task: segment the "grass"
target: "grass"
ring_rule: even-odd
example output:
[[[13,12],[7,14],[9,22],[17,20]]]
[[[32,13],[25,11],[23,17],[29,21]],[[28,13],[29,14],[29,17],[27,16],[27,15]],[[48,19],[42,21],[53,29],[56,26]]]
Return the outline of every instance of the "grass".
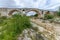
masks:
[[[29,17],[25,16],[22,16],[18,14],[15,14],[14,16],[13,14],[11,18],[2,17],[4,18],[1,17],[0,22],[0,27],[2,27],[2,29],[0,29],[0,40],[17,40],[17,35],[19,35],[23,30],[27,28],[31,28],[32,27],[30,23]]]

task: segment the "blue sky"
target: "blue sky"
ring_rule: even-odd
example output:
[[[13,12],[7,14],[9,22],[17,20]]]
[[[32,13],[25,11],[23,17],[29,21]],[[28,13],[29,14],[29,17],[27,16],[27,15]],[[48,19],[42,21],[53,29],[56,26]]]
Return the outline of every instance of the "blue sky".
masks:
[[[53,10],[53,11],[57,10],[60,5],[60,0],[0,0],[0,7],[13,8],[37,8],[47,10]]]

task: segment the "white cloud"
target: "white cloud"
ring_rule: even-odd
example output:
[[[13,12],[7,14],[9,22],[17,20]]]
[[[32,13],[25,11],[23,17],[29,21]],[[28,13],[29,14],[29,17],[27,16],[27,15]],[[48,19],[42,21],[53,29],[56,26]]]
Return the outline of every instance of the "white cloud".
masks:
[[[16,6],[15,1],[11,0],[0,0],[0,7],[9,7],[7,8],[12,7],[13,8],[14,7],[19,7],[17,6]]]
[[[51,10],[51,9],[56,10],[57,10],[60,5],[60,0],[50,0],[50,3],[47,7],[46,5],[46,9]]]
[[[29,0],[31,1],[27,0],[15,0],[16,4],[22,6],[20,5],[24,5],[24,7],[31,8],[43,8],[45,6],[46,0]]]
[[[57,9],[58,6],[60,6],[60,0],[0,0],[0,7],[7,7],[14,8],[12,7],[17,8],[27,8],[25,7],[30,8],[34,8],[45,9],[51,10],[55,9],[53,10]]]

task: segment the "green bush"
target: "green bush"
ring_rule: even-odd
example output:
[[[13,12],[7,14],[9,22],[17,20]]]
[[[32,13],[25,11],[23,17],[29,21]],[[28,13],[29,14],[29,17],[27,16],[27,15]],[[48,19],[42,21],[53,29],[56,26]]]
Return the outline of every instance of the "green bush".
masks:
[[[4,24],[6,19],[7,19],[7,16],[0,16],[0,25]]]
[[[57,12],[57,16],[60,16],[60,7],[59,7]]]
[[[14,14],[16,15],[12,15],[12,17],[5,20],[2,24],[5,24],[0,26],[2,26],[2,29],[0,31],[1,35],[0,33],[0,40],[17,40],[17,35],[19,35],[23,30],[27,28],[31,28],[32,27],[30,23],[29,17],[25,16],[22,16],[18,14]]]
[[[57,14],[57,16],[60,16],[60,11],[58,11]]]
[[[55,17],[51,14],[45,14],[44,17],[44,19],[53,19]]]
[[[37,17],[38,15],[39,14],[35,14],[34,17]]]

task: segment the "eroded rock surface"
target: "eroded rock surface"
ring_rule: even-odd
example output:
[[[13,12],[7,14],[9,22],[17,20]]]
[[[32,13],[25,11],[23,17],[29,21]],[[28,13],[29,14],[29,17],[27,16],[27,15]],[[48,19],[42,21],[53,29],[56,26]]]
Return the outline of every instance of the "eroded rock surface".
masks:
[[[29,29],[25,29],[20,35],[18,38],[18,40],[58,40],[54,37],[56,36],[54,30],[53,32],[53,28],[51,31],[44,28],[33,23],[32,22],[33,28]]]

